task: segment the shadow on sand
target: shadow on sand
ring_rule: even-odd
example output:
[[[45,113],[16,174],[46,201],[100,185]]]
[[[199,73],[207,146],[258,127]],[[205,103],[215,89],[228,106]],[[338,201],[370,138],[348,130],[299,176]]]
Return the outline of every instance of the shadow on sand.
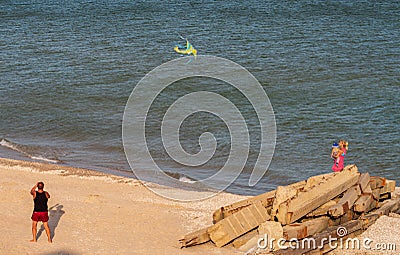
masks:
[[[64,250],[58,250],[60,251],[55,251],[48,253],[41,253],[41,255],[77,255],[80,253],[76,253],[72,251],[73,252]]]
[[[51,239],[53,239],[55,235],[56,229],[60,220],[62,216],[65,212],[63,209],[62,211],[63,205],[57,204],[49,208],[49,220],[48,222],[51,234]],[[37,238],[39,238],[43,232],[45,230],[43,224],[37,234]]]

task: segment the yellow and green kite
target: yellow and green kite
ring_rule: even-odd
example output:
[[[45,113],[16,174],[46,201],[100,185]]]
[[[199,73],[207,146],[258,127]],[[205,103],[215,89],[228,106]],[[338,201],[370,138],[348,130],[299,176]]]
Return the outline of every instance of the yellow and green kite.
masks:
[[[174,51],[181,54],[192,55],[196,58],[197,54],[197,51],[193,46],[186,38],[181,38],[186,40],[186,45],[185,47],[178,45],[174,47]]]

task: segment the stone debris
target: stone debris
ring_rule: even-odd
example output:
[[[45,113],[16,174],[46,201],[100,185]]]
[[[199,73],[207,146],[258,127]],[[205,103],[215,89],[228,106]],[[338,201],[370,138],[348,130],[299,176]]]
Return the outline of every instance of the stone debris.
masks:
[[[400,201],[395,192],[396,185],[395,181],[359,172],[356,165],[348,165],[340,172],[335,172],[311,177],[307,180],[299,182],[286,186],[280,186],[275,190],[222,207],[215,211],[212,217],[214,224],[210,226],[188,234],[179,240],[181,248],[200,244],[211,241],[218,247],[231,245],[247,254],[324,254],[333,250],[326,246],[303,249],[279,249],[278,241],[288,244],[294,239],[300,241],[311,237],[323,241],[328,236],[338,236],[339,229],[342,228],[347,231],[338,237],[348,238],[361,233],[370,226],[383,215],[396,214],[400,209]]]

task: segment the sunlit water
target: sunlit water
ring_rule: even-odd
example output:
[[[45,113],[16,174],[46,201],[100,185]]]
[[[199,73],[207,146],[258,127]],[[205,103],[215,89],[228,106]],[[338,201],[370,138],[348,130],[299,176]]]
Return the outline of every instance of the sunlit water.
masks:
[[[224,164],[230,145],[230,135],[224,123],[213,115],[200,113],[190,117],[183,123],[181,133],[182,146],[188,151],[194,153],[199,149],[198,136],[206,130],[214,133],[218,141],[217,154],[206,166],[194,168],[184,167],[172,161],[162,148],[159,131],[162,114],[174,100],[190,92],[206,90],[219,93],[234,102],[243,112],[251,133],[251,154],[243,174],[228,190],[240,194],[257,194],[279,185],[303,179],[313,175],[331,171],[330,146],[336,139],[347,139],[351,145],[345,163],[356,163],[360,170],[400,181],[399,166],[400,72],[400,5],[398,1],[371,2],[361,1],[246,1],[235,3],[228,1],[197,1],[193,3],[158,1],[112,1],[72,1],[41,3],[30,1],[0,1],[0,84],[1,106],[0,139],[5,137],[0,148],[0,156],[7,157],[55,160],[62,164],[85,167],[107,172],[129,173],[121,138],[121,125],[125,104],[132,90],[142,77],[158,65],[181,56],[173,52],[174,45],[184,43],[179,35],[187,36],[201,54],[215,55],[234,61],[249,70],[260,82],[268,95],[274,109],[277,127],[276,149],[268,173],[256,187],[247,187],[249,172],[257,157],[259,136],[258,122],[254,112],[240,93],[227,84],[204,78],[182,80],[173,84],[159,96],[149,116],[147,134],[152,154],[162,168],[170,173],[182,173],[194,179],[202,179],[214,173]]]

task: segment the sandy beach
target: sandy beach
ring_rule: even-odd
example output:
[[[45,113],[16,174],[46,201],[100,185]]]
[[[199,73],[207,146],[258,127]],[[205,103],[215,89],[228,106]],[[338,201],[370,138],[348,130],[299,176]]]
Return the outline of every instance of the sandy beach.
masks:
[[[0,216],[4,223],[3,235],[0,239],[0,254],[67,254],[71,255],[82,254],[237,254],[244,254],[229,245],[219,249],[210,243],[188,248],[180,249],[178,241],[183,235],[211,224],[212,212],[219,207],[246,198],[238,195],[223,193],[206,200],[195,202],[178,202],[166,199],[155,194],[137,180],[110,175],[88,170],[58,165],[37,163],[5,159],[0,159],[0,190],[3,194],[0,198]],[[31,243],[31,215],[33,208],[33,202],[29,191],[37,181],[44,181],[46,190],[52,195],[49,201],[50,226],[54,243],[48,243],[44,229],[40,222],[38,226],[38,243]],[[395,243],[400,250],[398,230],[400,226],[399,214],[391,217],[384,216],[361,236],[377,241]],[[398,254],[386,251],[356,251],[352,250],[350,254]],[[349,251],[339,250],[331,254],[348,254]],[[172,192],[183,192],[182,190],[167,188]],[[400,194],[399,187],[395,193]]]
[[[180,249],[178,243],[178,239],[189,232],[212,223],[212,212],[219,207],[244,198],[239,196],[225,193],[220,194],[210,199],[198,202],[177,202],[166,199],[154,194],[136,180],[113,176],[91,171],[62,166],[4,159],[0,159],[0,190],[3,194],[0,198],[0,217],[4,223],[2,236],[0,240],[0,254],[155,254],[242,254],[231,247],[217,248],[210,243],[195,247]],[[53,244],[47,243],[47,238],[41,223],[38,224],[38,243],[30,243],[31,236],[31,216],[33,208],[33,202],[29,191],[37,181],[45,182],[45,188],[51,195],[49,202],[49,223],[53,237]],[[172,192],[183,192],[177,189]]]

